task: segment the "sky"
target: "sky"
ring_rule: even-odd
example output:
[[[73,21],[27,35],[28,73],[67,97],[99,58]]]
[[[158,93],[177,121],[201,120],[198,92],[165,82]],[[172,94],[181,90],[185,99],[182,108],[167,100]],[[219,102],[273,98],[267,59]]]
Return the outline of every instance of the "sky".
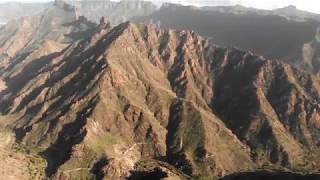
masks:
[[[158,3],[165,1],[170,2],[186,4],[191,5],[206,6],[227,5],[234,5],[238,4],[243,5],[248,7],[252,7],[262,9],[272,9],[284,7],[289,5],[293,5],[300,9],[320,14],[320,0],[148,0]],[[45,2],[49,0],[0,0],[0,4],[2,2],[14,1],[27,2]]]

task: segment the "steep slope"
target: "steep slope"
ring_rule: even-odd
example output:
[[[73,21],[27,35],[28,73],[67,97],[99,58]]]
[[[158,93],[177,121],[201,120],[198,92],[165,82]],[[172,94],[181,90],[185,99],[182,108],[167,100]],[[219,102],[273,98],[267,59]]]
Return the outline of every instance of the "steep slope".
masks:
[[[62,50],[64,47],[73,42],[89,35],[90,30],[96,26],[82,17],[78,17],[77,12],[74,8],[60,1],[56,1],[52,6],[48,7],[45,12],[41,13],[37,16],[27,17],[12,21],[0,29],[0,67],[7,66],[8,61],[21,61],[26,58],[31,54],[35,54],[35,50],[42,53],[32,56],[38,56],[38,58]],[[32,57],[33,60],[36,57]]]
[[[45,149],[44,154],[48,159],[48,174],[54,173],[57,167],[66,161],[69,153],[73,150],[73,156],[63,167],[82,165],[88,166],[99,156],[106,156],[110,159],[115,158],[114,164],[109,171],[119,168],[127,171],[133,168],[134,163],[139,160],[140,156],[153,158],[171,155],[181,157],[182,165],[189,160],[191,164],[186,168],[191,174],[205,171],[205,166],[197,172],[192,168],[199,164],[212,164],[208,167],[219,172],[226,170],[235,171],[241,168],[249,168],[253,167],[248,151],[224,125],[217,117],[192,103],[179,98],[172,90],[164,72],[156,68],[147,60],[149,52],[139,51],[138,47],[146,49],[140,32],[136,26],[129,24],[123,24],[110,31],[102,30],[89,42],[83,42],[75,47],[70,47],[55,58],[37,76],[32,79],[25,78],[19,85],[26,84],[15,91],[11,90],[16,84],[19,74],[13,79],[5,78],[8,87],[7,91],[3,91],[3,99],[1,107],[4,113],[9,112],[19,114],[14,126],[16,130],[18,140],[30,146],[35,145]],[[198,122],[199,127],[189,132],[177,132],[178,125],[189,127]],[[218,150],[220,146],[210,146],[205,144],[209,143],[213,144],[220,143],[239,151],[233,152]],[[211,153],[232,154],[228,161],[220,159],[214,160]],[[91,161],[78,163],[72,161],[84,161],[83,154],[79,160],[78,150],[82,153],[89,153]],[[218,130],[225,135],[221,138],[210,136],[209,132]],[[197,150],[201,154],[199,159],[205,159],[202,163],[198,162],[193,159]],[[122,151],[133,147],[128,156],[123,157]],[[243,162],[236,167],[232,161],[243,158]],[[189,120],[185,118],[191,111],[195,114],[194,118]],[[111,175],[115,177],[126,175],[121,171]],[[81,142],[76,149],[71,149],[73,145]],[[222,162],[216,167],[212,161]],[[138,38],[140,42],[136,44],[134,38]],[[123,46],[127,46],[127,50],[122,50]],[[71,170],[65,170],[61,173],[69,172]],[[173,114],[180,115],[171,118]],[[211,129],[208,133],[205,128]],[[173,146],[167,150],[167,146]],[[121,157],[121,161],[115,157]]]
[[[4,119],[2,123],[15,132],[17,141],[40,153],[48,161],[47,175],[57,178],[96,178],[117,179],[130,176],[130,172],[141,166],[156,166],[155,171],[182,179],[188,176],[220,176],[241,171],[250,171],[262,167],[270,166],[276,169],[286,168],[295,171],[317,171],[317,165],[320,113],[320,89],[319,78],[302,72],[286,64],[273,61],[236,49],[228,49],[214,46],[197,34],[189,31],[160,30],[153,26],[147,26],[124,23],[112,29],[102,21],[94,35],[85,40],[72,44],[62,51],[49,56],[40,64],[31,59],[19,71],[11,69],[18,66],[11,61],[9,68],[3,70],[1,76],[6,88],[0,92],[0,109]],[[172,165],[180,171],[174,171],[169,164]],[[155,162],[160,159],[163,163]]]
[[[288,16],[280,10],[268,11],[246,8],[241,6],[221,7],[211,7],[197,8],[190,6],[184,6],[172,4],[165,4],[161,9],[146,17],[135,18],[132,22],[139,22],[148,23],[151,21],[158,24],[164,28],[187,29],[197,31],[203,36],[210,38],[213,43],[225,46],[235,46],[245,50],[249,50],[256,54],[272,59],[279,59],[285,62],[295,65],[302,63],[302,49],[305,43],[309,42],[314,39],[314,35],[319,24],[319,21],[302,16],[300,11],[297,10]],[[297,18],[292,18],[293,14],[297,11]]]
[[[14,76],[23,70],[29,73],[30,77],[35,76],[37,68],[40,68],[59,52],[61,51],[70,44],[74,42],[87,37],[92,34],[96,25],[86,20],[85,18],[76,16],[76,12],[72,9],[68,9],[68,6],[55,4],[45,12],[35,17],[24,18],[19,20],[10,22],[9,24],[0,29],[0,43],[1,41],[0,50],[0,73],[1,71],[0,79],[1,85],[0,92],[6,88],[6,84],[3,80],[7,76]]]
[[[28,150],[21,145],[15,143],[15,138],[14,134],[11,130],[4,127],[3,123],[7,119],[3,119],[0,115],[0,156],[1,160],[0,164],[1,168],[0,173],[0,179],[19,180],[25,180],[32,179],[39,180],[43,178],[45,174],[46,161],[35,153]]]
[[[303,52],[303,60],[301,63],[305,68],[306,69],[315,74],[316,74],[320,75],[320,56],[319,52],[320,48],[320,28],[318,28],[314,39],[311,41],[305,44],[304,44],[302,52]]]
[[[0,93],[8,90],[14,93],[19,88],[24,86],[23,82],[27,79],[31,79],[37,75],[39,69],[43,68],[58,52],[60,52],[72,43],[88,36],[90,36],[91,32],[97,26],[82,17],[77,17],[75,9],[58,1],[47,7],[45,12],[40,13],[35,16],[25,17],[10,22],[0,29]],[[45,168],[47,164],[43,158],[39,157],[37,150],[27,149],[18,144],[6,143],[8,139],[2,139],[7,137],[7,129],[2,127],[11,122],[15,117],[7,116],[4,117],[0,116],[0,136],[1,140],[0,147],[0,157],[4,160],[1,164],[1,175],[0,179],[43,179],[45,175]],[[9,76],[17,81],[12,89],[12,85],[6,85],[6,80]]]

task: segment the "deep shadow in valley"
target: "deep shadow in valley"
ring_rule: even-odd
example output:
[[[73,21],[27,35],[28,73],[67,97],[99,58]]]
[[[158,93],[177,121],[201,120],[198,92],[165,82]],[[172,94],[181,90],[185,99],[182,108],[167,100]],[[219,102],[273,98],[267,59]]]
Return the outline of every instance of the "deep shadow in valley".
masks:
[[[274,172],[261,171],[257,172],[246,172],[229,175],[221,178],[218,180],[319,180],[320,178],[320,174],[312,174],[306,175],[288,172]]]

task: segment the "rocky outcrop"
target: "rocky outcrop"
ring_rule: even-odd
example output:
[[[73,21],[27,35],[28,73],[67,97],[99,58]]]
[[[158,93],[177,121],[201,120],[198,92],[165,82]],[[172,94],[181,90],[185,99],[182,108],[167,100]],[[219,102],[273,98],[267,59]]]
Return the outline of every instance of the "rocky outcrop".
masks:
[[[145,16],[149,15],[157,10],[157,6],[151,2],[139,0],[132,1],[130,0],[114,1],[104,0],[97,1],[85,0],[81,1],[66,1],[74,6],[79,10],[79,14],[85,17],[94,22],[98,22],[102,15],[113,25],[117,25],[124,22],[129,20],[134,17]]]
[[[318,28],[314,40],[313,40],[308,43],[304,44],[302,51],[303,55],[303,58],[301,62],[300,62],[303,67],[313,73],[316,74],[320,75],[320,61],[319,57],[320,39],[320,28]]]

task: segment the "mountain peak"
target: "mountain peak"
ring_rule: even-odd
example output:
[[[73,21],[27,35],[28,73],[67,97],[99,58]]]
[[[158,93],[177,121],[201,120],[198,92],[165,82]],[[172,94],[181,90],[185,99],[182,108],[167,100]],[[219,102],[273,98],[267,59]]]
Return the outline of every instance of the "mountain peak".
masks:
[[[283,9],[287,9],[296,10],[298,8],[294,5],[290,5],[288,6],[283,8]]]
[[[55,0],[54,3],[54,5],[63,9],[66,11],[75,11],[76,8],[73,6],[67,3],[63,0]]]

